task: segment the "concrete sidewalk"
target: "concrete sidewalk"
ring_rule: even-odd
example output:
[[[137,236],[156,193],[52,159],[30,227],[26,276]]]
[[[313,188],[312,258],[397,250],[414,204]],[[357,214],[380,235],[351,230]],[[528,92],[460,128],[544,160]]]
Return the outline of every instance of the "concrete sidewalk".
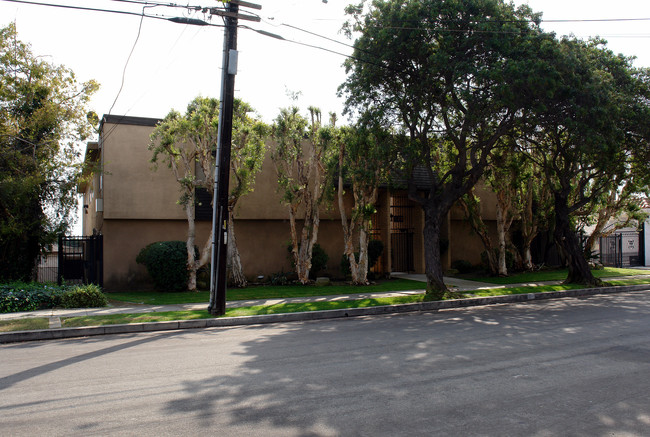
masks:
[[[50,309],[26,312],[21,312],[0,314],[0,320],[12,320],[24,318],[45,317],[68,317],[142,313],[195,310],[205,310],[209,302],[201,303],[162,305],[145,305],[137,304],[99,308],[73,309]],[[423,293],[424,287],[418,290],[376,293],[364,293],[356,294],[287,298],[227,301],[226,308],[235,308],[253,306],[269,306],[288,303],[297,303],[354,300],[383,297],[403,296]]]
[[[12,320],[24,318],[52,318],[125,314],[135,314],[159,312],[197,310],[203,310],[207,308],[208,302],[203,303],[162,305],[129,304],[100,308],[72,309],[62,309],[58,308],[33,311],[0,314],[0,320]],[[288,303],[297,303],[370,299],[385,297],[403,296],[424,293],[426,278],[424,274],[394,273],[390,275],[395,278],[406,279],[422,282],[423,288],[409,291],[383,292],[377,293],[360,293],[356,294],[287,298],[230,301],[226,303],[226,308],[233,308],[253,306],[269,306]],[[475,290],[494,288],[504,288],[505,286],[448,277],[444,277],[445,283],[455,291],[468,292]],[[557,283],[561,281],[527,284],[531,286]]]
[[[166,305],[150,305],[130,304],[100,308],[63,309],[59,308],[34,311],[0,314],[0,321],[30,318],[48,318],[50,330],[61,328],[61,317],[72,317],[99,316],[117,314],[140,314],[173,311],[206,310],[208,303],[201,303]],[[373,293],[360,293],[341,295],[317,296],[288,298],[244,300],[230,301],[226,303],[226,308],[235,308],[253,306],[268,306],[291,303],[321,302],[366,299],[373,299],[383,297],[405,296],[424,293],[426,278],[423,274],[392,273],[393,277],[412,280],[422,282],[423,287],[416,290]],[[455,278],[445,277],[445,284],[455,291],[465,292],[469,294],[477,290],[513,287],[532,287],[527,299],[533,299],[534,288],[538,286],[558,284],[562,281],[549,281],[500,285]],[[619,287],[606,287],[613,290],[603,292],[615,292],[614,288],[620,288],[621,291],[632,289],[650,288],[650,284],[646,286]],[[477,298],[457,299],[454,306],[467,306],[462,301],[476,300]],[[274,315],[278,320],[285,319],[294,319],[298,313],[294,313],[283,318],[279,315]],[[523,297],[515,295],[503,301],[520,301]],[[367,308],[362,308],[354,311],[373,313],[377,311]],[[624,276],[628,279],[639,278],[648,278],[647,274],[637,276]],[[440,301],[439,305],[448,306],[452,301]],[[185,325],[194,326],[197,321],[186,321]],[[9,333],[0,333],[0,337],[6,337]],[[599,289],[589,292],[585,289],[588,293],[597,293]],[[33,337],[39,338],[34,331],[28,331],[34,333]],[[44,334],[43,339],[51,337]],[[491,302],[495,299],[481,298],[486,299]],[[347,314],[350,310],[342,310]],[[162,322],[162,326],[170,322]],[[259,319],[252,316],[251,320]],[[69,330],[74,328],[63,328]]]
[[[12,320],[24,318],[52,318],[122,314],[135,314],[159,312],[197,310],[206,310],[208,303],[160,305],[129,304],[99,308],[73,309],[48,309],[35,311],[0,314],[0,320]],[[297,303],[370,299],[385,297],[403,296],[424,293],[426,278],[424,274],[392,273],[392,277],[423,282],[422,288],[409,291],[366,293],[289,298],[228,301],[225,307],[232,308],[255,306],[269,306],[288,303]],[[449,277],[445,277],[443,281],[454,291],[469,293],[476,290],[529,286],[530,287],[559,284],[563,281],[548,281],[500,285]],[[641,275],[623,277],[628,279],[637,278],[646,278],[650,276]]]

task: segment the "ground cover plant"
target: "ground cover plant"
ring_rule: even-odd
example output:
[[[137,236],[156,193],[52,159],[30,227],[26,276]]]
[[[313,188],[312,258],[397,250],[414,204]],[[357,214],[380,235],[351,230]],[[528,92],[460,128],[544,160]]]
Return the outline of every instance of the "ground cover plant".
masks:
[[[108,304],[106,297],[99,287],[93,284],[85,285],[64,285],[16,282],[0,284],[0,313],[4,313],[28,311],[58,307],[69,308],[83,308],[102,307]]]
[[[227,289],[227,301],[279,298],[301,297],[367,293],[413,290],[423,290],[425,284],[421,282],[403,279],[394,279],[380,282],[367,286],[354,286],[346,284],[338,284],[320,287],[313,285],[306,286],[302,285],[254,286],[243,289]],[[123,302],[156,305],[209,302],[209,291],[191,293],[186,292],[174,293],[161,293],[150,291],[137,291],[135,292],[122,292],[108,293],[109,300],[116,302]]]
[[[47,308],[51,308],[58,304],[61,296],[67,288],[53,284],[45,284],[18,282],[10,282],[12,283],[0,284],[0,313],[4,313],[24,311],[30,311]]]

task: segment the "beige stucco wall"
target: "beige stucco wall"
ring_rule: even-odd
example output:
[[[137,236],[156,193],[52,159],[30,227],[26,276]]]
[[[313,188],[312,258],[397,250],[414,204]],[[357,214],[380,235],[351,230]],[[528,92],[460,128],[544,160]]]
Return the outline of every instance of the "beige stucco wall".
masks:
[[[151,288],[151,282],[144,267],[137,264],[135,260],[140,250],[151,243],[159,241],[186,240],[187,224],[186,220],[135,220],[113,219],[104,221],[104,288],[109,291],[119,290],[127,288],[133,290]],[[210,222],[197,223],[197,242],[200,247],[208,237],[210,230]]]
[[[184,220],[113,220],[105,221],[104,230],[104,285],[106,290],[111,291],[123,289],[147,289],[151,287],[150,280],[144,267],[136,263],[135,259],[142,248],[151,243],[164,240],[186,240],[187,224]],[[288,272],[292,271],[287,249],[290,239],[289,222],[282,220],[236,220],[234,225],[245,274],[252,281],[259,275],[267,276],[280,271]],[[320,228],[318,241],[330,258],[326,270],[320,274],[340,275],[339,267],[343,246],[340,223],[334,220],[322,220]],[[211,222],[197,222],[197,246],[202,247],[209,235]]]
[[[150,160],[153,153],[147,148],[152,127],[121,124],[116,129],[114,124],[104,123],[101,148],[104,176],[103,174],[104,219],[167,219],[172,220],[186,218],[182,206],[175,204],[180,195],[179,186],[171,171],[164,163],[160,163],[158,170],[153,172]]]
[[[468,222],[464,220],[451,220],[450,225],[450,261],[463,260],[468,261],[474,265],[481,264],[481,254],[485,249],[480,239],[472,229]],[[493,236],[496,236],[496,221],[486,221],[486,225],[493,244],[495,240]]]
[[[151,153],[147,147],[152,126],[105,123],[100,148],[104,172],[101,183],[98,174],[86,191],[89,206],[83,227],[84,235],[91,235],[94,228],[104,234],[104,280],[106,289],[149,287],[150,282],[144,267],[135,264],[135,258],[142,248],[155,241],[186,239],[187,225],[185,211],[176,203],[180,194],[178,185],[170,169],[163,164],[154,172],[150,163]],[[277,187],[277,175],[267,147],[267,153],[253,192],[240,199],[235,211],[236,220],[234,224],[245,273],[251,279],[281,271],[291,271],[286,247],[290,239],[287,207],[281,203]],[[484,250],[479,238],[471,232],[460,209],[454,208],[443,231],[450,240],[450,250],[443,259],[444,269],[455,259],[465,259],[475,264],[480,263],[480,253]],[[338,277],[343,242],[337,198],[321,210],[321,223],[318,241],[330,257],[326,274]],[[390,241],[390,195],[382,190],[378,200],[378,221],[384,248],[381,264],[384,272],[391,272]],[[415,272],[424,273],[424,248],[422,232],[424,217],[420,207],[415,209],[414,262]],[[481,212],[493,233],[496,201],[494,194],[480,186],[476,192],[481,198]],[[211,221],[197,221],[197,244],[200,248],[209,234]],[[96,198],[103,198],[104,214],[94,211]],[[352,195],[346,192],[345,202],[348,212],[352,206]],[[268,148],[275,146],[270,142]]]

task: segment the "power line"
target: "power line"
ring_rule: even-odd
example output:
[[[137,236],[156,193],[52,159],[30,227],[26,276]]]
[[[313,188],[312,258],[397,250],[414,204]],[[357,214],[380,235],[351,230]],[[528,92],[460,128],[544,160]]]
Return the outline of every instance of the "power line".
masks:
[[[255,32],[262,35],[283,41],[310,48],[312,48],[338,55],[361,62],[368,64],[394,72],[399,73],[399,71],[385,65],[373,62],[367,59],[363,59],[356,56],[343,53],[323,47],[289,39],[279,35],[259,29],[252,28],[245,25],[239,25],[238,27]],[[380,59],[375,54],[362,50],[377,59]]]
[[[146,7],[152,7],[150,6],[143,6],[142,13],[140,21],[136,38],[129,54],[126,61],[122,74],[121,84],[120,88],[110,109],[108,113],[110,115],[121,93],[124,86],[126,72],[129,62],[134,51],[141,34],[142,26],[144,19],[144,12]]]
[[[69,9],[88,11],[97,12],[112,13],[126,15],[131,15],[140,17],[143,14],[134,12],[119,10],[102,9],[98,8],[92,8],[77,6],[57,4],[48,3],[36,2],[21,0],[0,0],[1,1],[26,4],[40,6],[45,6]],[[144,17],[165,20],[169,19],[166,17],[154,15],[144,15]]]
[[[200,10],[204,8],[200,6],[181,5],[173,3],[169,3],[153,2],[146,0],[108,0],[114,2],[135,4],[149,6],[172,7],[176,8],[191,9]]]
[[[611,18],[607,19],[558,19],[546,20],[542,19],[541,22],[554,23],[568,23],[591,22],[616,22],[639,21],[650,21],[650,18]]]

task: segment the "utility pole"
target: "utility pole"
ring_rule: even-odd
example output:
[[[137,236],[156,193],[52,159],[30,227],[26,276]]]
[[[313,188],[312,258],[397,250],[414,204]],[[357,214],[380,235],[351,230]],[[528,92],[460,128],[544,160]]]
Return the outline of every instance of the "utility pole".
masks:
[[[212,249],[209,312],[217,316],[225,314],[226,298],[226,282],[228,219],[228,204],[233,111],[234,111],[234,93],[235,77],[237,70],[237,30],[238,18],[253,21],[259,21],[259,17],[239,14],[239,6],[261,9],[262,6],[239,0],[232,0],[226,4],[226,9],[211,8],[211,14],[224,16],[225,25],[221,87],[220,107],[214,181],[212,239]]]

